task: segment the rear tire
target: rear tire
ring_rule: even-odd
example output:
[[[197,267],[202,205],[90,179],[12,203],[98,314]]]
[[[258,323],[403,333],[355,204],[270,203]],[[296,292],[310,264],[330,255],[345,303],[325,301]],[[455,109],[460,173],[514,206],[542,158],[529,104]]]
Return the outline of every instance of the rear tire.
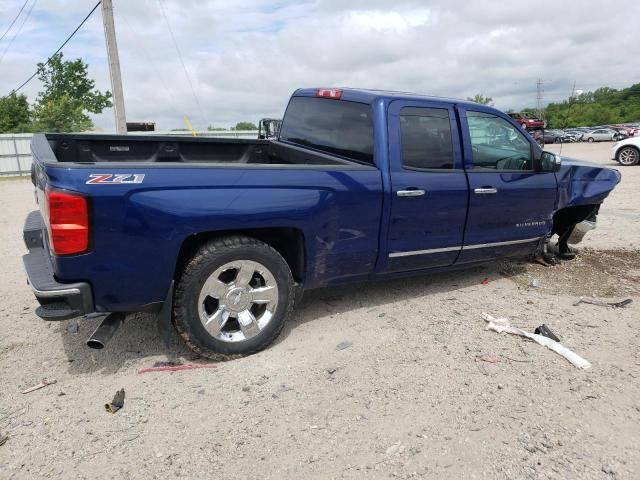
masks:
[[[173,322],[176,330],[183,338],[188,346],[198,354],[214,360],[224,360],[257,352],[267,347],[277,338],[293,309],[295,297],[294,282],[289,266],[279,253],[268,245],[253,238],[241,236],[229,236],[212,240],[202,245],[185,267],[177,283],[174,299]]]
[[[621,165],[625,166],[629,166],[638,165],[640,162],[640,150],[639,150],[632,146],[627,146],[622,148],[618,151],[616,155],[616,159]]]

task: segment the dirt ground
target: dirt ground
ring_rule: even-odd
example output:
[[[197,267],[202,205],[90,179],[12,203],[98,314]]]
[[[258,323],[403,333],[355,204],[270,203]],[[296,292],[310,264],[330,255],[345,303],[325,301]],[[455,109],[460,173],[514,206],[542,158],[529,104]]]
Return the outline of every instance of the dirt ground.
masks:
[[[169,348],[162,343],[153,316],[130,317],[104,351],[89,350],[84,342],[100,320],[80,320],[78,333],[73,333],[74,322],[47,323],[34,316],[36,302],[25,282],[20,259],[25,250],[20,236],[25,213],[35,208],[29,181],[0,181],[0,261],[0,432],[9,436],[0,449],[0,478],[92,478],[329,479],[333,478],[640,479],[640,263],[640,211],[638,207],[640,167],[620,168],[624,179],[601,209],[598,228],[586,237],[578,260],[551,268],[520,262],[502,262],[489,267],[387,282],[327,289],[308,293],[278,342],[262,354],[218,364],[216,368],[172,373],[137,373],[158,361],[200,362],[174,337]],[[546,322],[563,343],[594,364],[590,370],[578,370],[552,351],[524,339],[486,331],[480,312],[509,317],[514,324],[530,331]],[[562,154],[613,166],[608,158],[610,144],[565,144]],[[634,304],[618,309],[575,303],[579,295],[617,297],[632,296]],[[105,412],[104,406],[121,387],[126,390],[125,408],[113,415]],[[25,395],[20,392],[45,378],[57,383]]]

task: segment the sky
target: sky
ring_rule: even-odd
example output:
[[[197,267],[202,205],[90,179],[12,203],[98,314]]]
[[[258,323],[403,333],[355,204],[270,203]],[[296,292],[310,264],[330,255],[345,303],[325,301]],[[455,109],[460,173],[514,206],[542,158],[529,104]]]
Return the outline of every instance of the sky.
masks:
[[[536,81],[542,79],[543,103],[566,99],[574,89],[588,91],[603,86],[621,88],[640,82],[640,29],[634,26],[640,15],[639,0],[619,0],[613,4],[600,0],[529,1],[461,0],[271,0],[222,1],[214,0],[113,0],[127,117],[128,121],[154,121],[160,129],[184,128],[184,116],[197,128],[227,127],[241,121],[257,122],[261,117],[281,117],[292,92],[299,87],[358,87],[406,91],[464,99],[477,93],[493,97],[495,106],[503,110],[536,106]],[[95,5],[95,0],[29,0],[26,9],[0,45],[0,84],[0,96],[8,93],[34,73],[36,65],[49,57]],[[67,59],[82,57],[100,90],[111,90],[100,7],[62,51]],[[0,36],[17,13],[25,0],[0,0]],[[97,127],[107,132],[115,129],[112,108],[92,117]],[[41,87],[36,78],[22,90],[33,101]],[[25,14],[35,2],[29,18]]]

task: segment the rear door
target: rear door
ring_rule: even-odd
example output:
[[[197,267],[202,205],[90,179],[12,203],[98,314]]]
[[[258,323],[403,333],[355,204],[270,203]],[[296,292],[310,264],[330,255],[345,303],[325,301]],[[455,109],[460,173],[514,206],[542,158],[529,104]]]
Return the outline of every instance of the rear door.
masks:
[[[476,110],[459,108],[464,144],[464,158],[470,189],[469,209],[463,249],[457,263],[463,263],[488,260],[499,256],[520,254],[534,249],[539,239],[552,229],[552,213],[556,204],[557,190],[555,173],[535,172],[534,156],[540,156],[540,149],[519,128],[493,110],[484,110],[480,107]]]
[[[398,272],[450,265],[456,260],[461,248],[468,201],[468,187],[463,165],[455,112],[451,104],[397,100],[390,103],[388,110],[389,152],[390,174],[392,191],[391,208],[387,242],[386,272]]]

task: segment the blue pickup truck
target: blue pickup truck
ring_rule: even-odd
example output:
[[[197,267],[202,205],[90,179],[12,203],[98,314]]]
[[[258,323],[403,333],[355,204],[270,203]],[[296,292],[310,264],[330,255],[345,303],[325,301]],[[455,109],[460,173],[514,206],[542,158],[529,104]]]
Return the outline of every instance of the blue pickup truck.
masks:
[[[108,314],[89,344],[101,348],[128,312],[159,312],[159,322],[172,322],[191,348],[210,359],[253,353],[268,346],[279,334],[303,289],[413,275],[475,265],[503,257],[524,257],[541,253],[552,234],[566,239],[576,225],[596,215],[599,206],[621,179],[616,170],[564,159],[545,151],[506,114],[486,106],[462,101],[404,93],[354,89],[299,89],[291,97],[277,139],[262,140],[71,134],[38,134],[33,137],[33,179],[39,209],[28,216],[23,233],[28,252],[23,259],[31,287],[40,305],[35,312],[44,320],[59,320],[99,313]]]

